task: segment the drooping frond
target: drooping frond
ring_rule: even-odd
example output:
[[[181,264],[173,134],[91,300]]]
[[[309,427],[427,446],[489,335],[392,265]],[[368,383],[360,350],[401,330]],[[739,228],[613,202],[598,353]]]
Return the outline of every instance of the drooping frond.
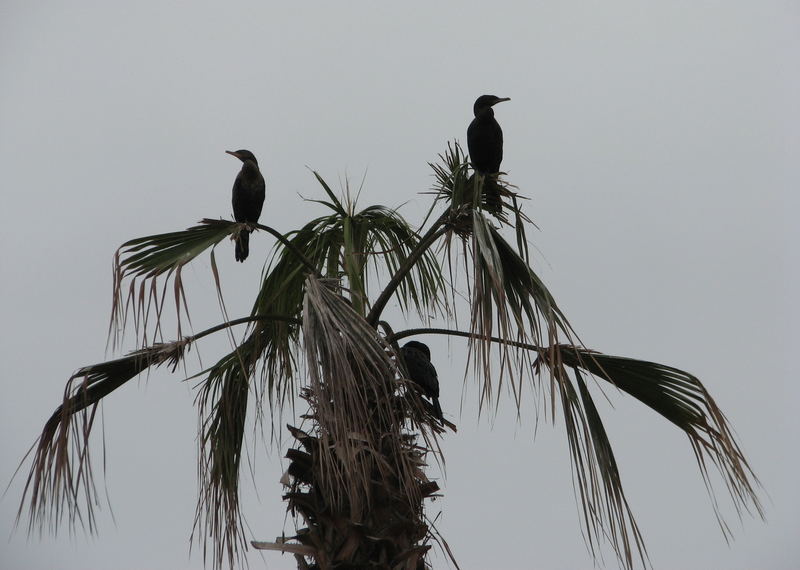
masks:
[[[492,386],[492,373],[490,365],[491,342],[483,340],[495,335],[505,340],[541,346],[557,344],[561,335],[569,339],[573,334],[571,326],[542,281],[511,245],[502,237],[497,229],[476,209],[472,214],[472,265],[469,269],[473,282],[471,293],[471,332],[474,336],[470,348],[483,383],[481,387],[481,405],[492,400],[494,394],[500,389],[504,373],[510,378],[516,401],[519,408],[522,387],[521,383],[531,363],[528,352],[510,351],[508,345],[501,345],[499,350],[501,366],[500,380],[495,391]]]
[[[759,484],[733,435],[731,427],[709,393],[696,377],[676,368],[651,362],[604,354],[571,345],[540,346],[499,337],[476,337],[476,333],[440,328],[416,328],[389,334],[388,339],[392,344],[403,338],[428,334],[453,336],[484,341],[515,348],[538,356],[531,370],[537,374],[547,370],[551,380],[552,407],[559,405],[564,416],[576,491],[583,516],[588,545],[596,557],[600,541],[608,540],[624,567],[633,568],[637,554],[643,565],[649,565],[642,537],[624,494],[620,475],[610,442],[584,376],[586,374],[605,380],[634,397],[675,424],[689,437],[721,528],[728,538],[730,531],[721,514],[708,470],[709,463],[717,467],[739,516],[745,511],[763,517],[763,509],[756,493]]]
[[[208,375],[202,382],[196,399],[200,417],[200,431],[198,439],[199,457],[199,494],[192,539],[198,534],[201,538],[205,560],[210,545],[214,567],[221,568],[225,560],[232,569],[236,560],[241,561],[246,545],[239,502],[239,479],[250,386],[257,356],[252,343],[247,341],[200,375]]]
[[[72,375],[67,383],[63,401],[47,421],[37,441],[31,449],[35,452],[18,513],[18,521],[28,502],[29,533],[38,528],[41,532],[47,524],[54,534],[66,516],[70,528],[78,525],[93,533],[95,529],[94,509],[99,503],[95,486],[89,446],[89,441],[99,401],[148,368],[166,363],[174,368],[181,359],[189,341],[184,340],[171,343],[159,344],[132,353],[122,358],[81,368]]]
[[[146,345],[148,341],[148,320],[154,319],[152,335],[157,338],[160,333],[160,320],[170,276],[174,276],[173,289],[174,300],[178,323],[178,336],[181,336],[181,307],[187,308],[181,276],[182,268],[206,250],[215,246],[226,237],[239,231],[244,225],[226,220],[202,219],[199,224],[182,231],[148,236],[128,241],[119,248],[114,258],[112,311],[109,327],[109,338],[115,346],[126,325],[127,317],[131,313],[137,335],[141,334],[141,344]],[[165,273],[167,277],[159,292],[157,278]],[[123,291],[123,285],[127,280],[127,291]]]
[[[709,475],[708,467],[713,464],[719,472],[726,486],[738,515],[744,510],[763,518],[764,512],[756,493],[758,482],[733,435],[732,430],[726,418],[704,386],[695,376],[673,367],[651,362],[598,353],[575,347],[559,347],[558,356],[565,367],[584,370],[594,376],[608,381],[621,390],[629,394],[663,416],[682,430],[689,439],[711,498],[717,518],[724,533],[729,537],[730,531],[720,512]]]
[[[98,502],[94,484],[89,443],[97,407],[101,400],[149,368],[167,363],[173,372],[192,343],[212,334],[241,324],[275,322],[297,329],[299,320],[279,315],[263,315],[258,317],[247,317],[223,323],[177,341],[157,344],[131,353],[125,357],[81,368],[71,376],[67,384],[63,401],[46,423],[40,436],[30,451],[35,451],[25,490],[20,504],[19,519],[27,502],[29,514],[29,531],[42,530],[47,522],[54,533],[65,517],[70,526],[78,525],[94,531],[94,509]],[[232,408],[230,395],[219,409],[228,411]]]
[[[619,561],[625,568],[633,569],[636,553],[644,566],[649,566],[643,538],[627,501],[611,444],[608,438],[601,418],[580,372],[575,369],[574,382],[563,367],[553,367],[550,372],[553,382],[553,400],[558,395],[564,420],[573,472],[573,482],[583,517],[586,542],[594,557],[599,555],[598,545],[605,540],[613,549]]]

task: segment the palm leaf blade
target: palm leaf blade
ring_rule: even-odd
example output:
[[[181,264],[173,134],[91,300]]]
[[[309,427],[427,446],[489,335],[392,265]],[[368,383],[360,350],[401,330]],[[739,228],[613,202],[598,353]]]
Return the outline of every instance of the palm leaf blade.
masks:
[[[605,380],[632,396],[673,423],[688,436],[710,494],[717,518],[726,536],[730,532],[722,519],[709,477],[707,466],[709,462],[716,466],[728,490],[738,514],[743,509],[757,514],[763,518],[764,512],[755,490],[759,483],[735,439],[728,421],[708,391],[694,375],[673,367],[652,362],[602,354],[575,347],[559,347],[559,356],[566,367],[585,370],[594,376]]]
[[[29,530],[40,529],[49,521],[53,533],[65,515],[71,528],[77,524],[87,527],[90,532],[95,531],[94,508],[98,503],[89,448],[89,441],[97,406],[102,399],[150,367],[168,363],[174,367],[181,359],[187,343],[183,340],[172,343],[155,345],[146,349],[138,350],[122,358],[81,368],[72,375],[68,381],[63,402],[48,419],[36,443],[34,455],[17,516],[19,521],[29,491]]]

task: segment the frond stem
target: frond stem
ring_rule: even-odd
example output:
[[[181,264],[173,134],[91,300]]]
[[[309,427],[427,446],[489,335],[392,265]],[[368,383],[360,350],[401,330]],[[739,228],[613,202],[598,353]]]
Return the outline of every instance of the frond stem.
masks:
[[[323,276],[313,263],[305,256],[301,250],[278,231],[268,226],[256,223],[247,224],[265,231],[271,234],[277,239],[286,247],[318,278],[322,278]]]
[[[422,238],[416,247],[411,253],[403,266],[399,268],[386,287],[373,305],[366,319],[370,326],[375,327],[380,317],[382,312],[389,300],[410,270],[414,267],[416,263],[419,259],[436,240],[447,231],[447,228],[442,227],[452,212],[448,209],[437,219]]]
[[[486,340],[506,345],[538,352],[542,352],[548,349],[536,345],[514,341],[492,336],[488,336],[456,330],[441,328],[417,328],[413,329],[409,329],[392,334],[386,337],[387,342],[391,343],[407,337],[424,334],[436,334],[461,337],[478,340]]]
[[[221,330],[242,324],[267,320],[280,321],[298,325],[302,325],[302,319],[285,315],[273,314],[263,314],[238,318],[216,325],[197,334],[187,336],[182,339],[183,342],[190,343]]]

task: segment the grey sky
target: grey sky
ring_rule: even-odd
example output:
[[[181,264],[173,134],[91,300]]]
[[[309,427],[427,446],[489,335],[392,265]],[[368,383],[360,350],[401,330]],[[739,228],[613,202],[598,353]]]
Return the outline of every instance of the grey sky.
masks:
[[[0,410],[0,480],[4,484],[60,399],[64,383],[74,369],[103,359],[110,301],[112,253],[126,239],[188,227],[202,217],[230,216],[230,187],[240,164],[223,150],[247,147],[256,153],[268,180],[263,222],[287,232],[322,211],[299,198],[320,196],[309,166],[337,185],[347,177],[356,187],[367,172],[361,202],[397,206],[412,223],[422,221],[431,179],[428,163],[455,137],[463,143],[474,97],[487,92],[513,98],[496,109],[506,140],[503,169],[529,200],[524,207],[542,231],[530,233],[537,268],[588,348],[675,365],[699,376],[725,411],[767,492],[768,524],[731,514],[736,540],[728,547],[716,523],[687,441],[664,420],[611,391],[604,414],[627,492],[657,569],[791,569],[800,565],[796,374],[798,257],[796,221],[800,141],[800,10],[796,2],[585,2],[404,4],[398,8],[367,3],[47,2],[4,1],[0,9],[0,174],[5,205],[0,212],[0,309],[4,326]],[[503,400],[496,421],[477,420],[471,380],[462,403],[463,343],[430,340],[442,381],[442,406],[460,429],[444,439],[447,467],[443,498],[430,508],[463,568],[591,568],[591,559],[581,539],[563,428],[540,422],[534,442],[535,402],[530,397],[517,424],[510,399]],[[116,524],[103,509],[100,538],[27,539],[19,532],[0,548],[2,567],[41,569],[202,568],[201,553],[186,554],[197,492],[194,394],[182,375],[159,372],[114,393],[104,406],[107,478]],[[285,519],[279,483],[281,449],[256,455],[259,499],[248,486],[246,512],[253,538],[269,540],[294,528]],[[235,264],[229,242],[217,249],[229,313],[236,316],[247,312],[271,237],[256,234],[247,264]],[[220,320],[207,255],[185,272],[197,331]],[[18,479],[0,505],[0,529],[10,533],[21,486]],[[250,554],[251,568],[295,568],[290,557]],[[223,339],[200,348],[206,364],[228,347]]]

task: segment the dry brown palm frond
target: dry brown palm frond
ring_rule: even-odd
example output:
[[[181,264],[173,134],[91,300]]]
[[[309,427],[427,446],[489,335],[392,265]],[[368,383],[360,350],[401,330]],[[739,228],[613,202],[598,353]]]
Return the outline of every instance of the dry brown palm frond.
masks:
[[[72,375],[67,383],[63,401],[47,421],[37,441],[23,460],[33,451],[34,455],[17,516],[19,522],[28,497],[29,532],[42,531],[47,524],[54,534],[65,517],[70,528],[80,526],[90,532],[95,532],[95,508],[99,505],[98,494],[95,488],[89,441],[99,401],[148,368],[166,363],[174,367],[178,364],[189,341],[185,340],[156,345],[132,353],[122,358],[81,368]]]
[[[71,376],[67,384],[63,401],[46,423],[39,438],[22,462],[33,453],[32,463],[18,513],[18,522],[27,502],[29,519],[28,528],[30,533],[38,528],[41,532],[48,522],[53,533],[65,518],[70,527],[81,526],[91,532],[95,530],[94,508],[99,504],[95,489],[89,442],[98,405],[101,400],[149,368],[168,363],[173,373],[192,343],[202,338],[234,326],[256,322],[278,322],[297,328],[300,322],[295,319],[278,315],[263,315],[259,317],[247,317],[220,324],[178,341],[157,344],[131,353],[125,357],[81,368]],[[232,405],[226,403],[220,409],[231,409]]]
[[[287,549],[312,557],[319,568],[368,560],[385,560],[389,567],[399,567],[420,561],[429,547],[415,542],[425,538],[427,531],[422,510],[423,499],[434,494],[439,486],[426,478],[423,471],[428,447],[416,445],[415,428],[430,426],[430,413],[421,404],[421,398],[398,378],[398,365],[389,347],[382,338],[341,294],[339,281],[335,279],[320,280],[310,274],[306,279],[302,338],[310,378],[309,385],[300,395],[309,402],[310,412],[304,416],[312,422],[308,433],[289,427],[290,431],[303,448],[288,451],[290,462],[284,481],[290,487],[286,497],[290,511],[307,527],[299,530],[296,536],[273,543],[258,543],[259,547]],[[435,430],[431,429],[427,437],[435,437]]]
[[[303,335],[310,375],[310,390],[314,400],[313,408],[321,442],[320,459],[325,475],[323,484],[327,486],[325,495],[332,498],[340,508],[348,510],[356,523],[365,517],[370,509],[375,480],[382,481],[402,495],[410,505],[419,505],[421,498],[416,476],[419,470],[419,458],[406,446],[406,418],[420,417],[421,411],[408,409],[419,402],[419,398],[394,398],[401,384],[397,380],[397,366],[385,342],[339,295],[322,282],[309,277],[307,281],[307,297],[304,310]],[[426,430],[425,424],[417,424],[418,429]]]

